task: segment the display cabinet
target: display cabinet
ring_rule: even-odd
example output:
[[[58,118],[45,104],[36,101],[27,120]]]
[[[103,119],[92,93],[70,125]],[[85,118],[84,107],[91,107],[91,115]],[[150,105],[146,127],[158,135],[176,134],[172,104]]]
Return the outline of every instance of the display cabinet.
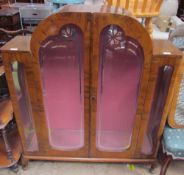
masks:
[[[22,164],[26,166],[28,159],[100,162],[119,162],[152,163],[156,162],[157,151],[173,94],[176,78],[182,59],[181,52],[167,41],[157,40],[152,41],[149,35],[142,25],[124,10],[107,6],[93,6],[78,5],[74,6],[65,6],[62,11],[52,15],[39,24],[32,36],[18,36],[1,48],[9,88],[24,151]]]

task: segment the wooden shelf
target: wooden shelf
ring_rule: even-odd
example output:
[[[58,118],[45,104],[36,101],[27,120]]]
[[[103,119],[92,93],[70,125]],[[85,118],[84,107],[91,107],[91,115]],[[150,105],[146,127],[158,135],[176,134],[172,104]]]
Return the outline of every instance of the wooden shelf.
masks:
[[[16,126],[12,126],[12,128],[7,129],[7,135],[8,145],[9,145],[12,152],[12,156],[13,158],[12,160],[8,159],[7,153],[5,147],[5,143],[3,139],[2,134],[0,136],[0,168],[3,168],[10,167],[16,163],[19,159],[21,155],[22,151],[20,140]],[[0,130],[6,129],[5,128],[12,119],[13,117],[13,110],[11,101],[8,99],[1,102],[0,103]]]
[[[21,155],[22,150],[20,141],[17,129],[16,127],[12,129],[8,134],[8,139],[10,147],[12,151],[12,155],[14,160],[14,162],[11,162],[11,160],[8,160],[7,155],[2,137],[0,137],[0,158],[1,156],[0,161],[0,168],[3,168],[10,167],[16,163],[19,159]]]

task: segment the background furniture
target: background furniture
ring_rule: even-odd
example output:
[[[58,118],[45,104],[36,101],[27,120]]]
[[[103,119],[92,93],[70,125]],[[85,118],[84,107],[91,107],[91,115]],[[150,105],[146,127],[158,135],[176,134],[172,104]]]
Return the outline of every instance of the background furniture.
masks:
[[[19,11],[15,9],[11,8],[13,9],[9,8],[5,8],[7,9],[0,9],[0,27],[8,30],[15,30],[20,29],[20,18]]]
[[[0,37],[1,35],[0,40],[0,47],[1,47],[5,44],[10,40],[16,36],[19,35],[25,35],[32,34],[32,32],[28,30],[24,29],[21,29],[13,31],[8,30],[1,28],[0,29]]]
[[[138,18],[145,18],[145,27],[148,32],[152,35],[152,18],[158,16],[159,14],[161,5],[163,0],[150,0],[152,1],[144,0],[107,0],[107,4],[110,5],[111,5],[124,8],[132,12],[133,15]]]
[[[18,172],[18,167],[17,163],[20,158],[22,151],[22,149],[18,132],[17,127],[15,121],[13,117],[13,113],[12,104],[9,98],[9,91],[7,86],[6,79],[4,72],[4,68],[2,64],[1,63],[0,70],[0,158],[0,168],[3,168],[10,167],[14,172]],[[4,44],[17,35],[24,35],[29,34],[32,32],[25,30],[23,30],[11,31],[0,28],[0,35],[4,37],[0,37],[0,46],[4,45]]]
[[[160,15],[158,16],[165,17],[171,18],[169,19],[174,22],[176,27],[176,28],[180,25],[184,24],[181,19],[177,17],[178,5],[178,0],[163,0],[163,2],[160,9]],[[169,37],[170,32],[171,32],[175,29],[171,28],[172,29],[165,32],[161,32],[159,28],[156,23],[156,17],[153,21],[153,38],[156,39],[166,39],[166,41]]]
[[[164,154],[164,161],[162,163],[160,174],[161,175],[166,175],[167,170],[170,164],[173,160],[184,160],[184,129],[172,128],[168,126],[166,126],[164,130],[162,146],[163,146]]]
[[[52,0],[49,2],[51,2],[55,5],[56,5],[57,8],[62,7],[64,5],[70,5],[74,4],[72,5],[77,4],[84,4],[85,0]]]
[[[7,4],[8,2],[8,0],[0,0],[0,7],[1,9],[1,5]]]
[[[184,1],[180,0],[179,1],[179,6],[178,10],[177,15],[183,22],[184,20]]]
[[[15,2],[17,3],[7,4],[2,7],[4,8],[15,9],[20,12],[21,27],[28,30],[33,31],[35,28],[39,23],[41,21],[53,13],[55,8],[53,8],[55,7],[51,4],[46,3],[48,4],[28,3],[19,3]]]
[[[21,145],[18,133],[15,122],[11,120],[13,120],[13,112],[12,105],[10,100],[5,100],[0,102],[0,158],[0,168],[4,168],[9,167],[15,172],[19,171],[18,170],[18,166],[17,163],[21,155],[22,151]]]
[[[1,48],[12,101],[24,151],[22,162],[23,166],[27,165],[29,159],[42,160],[54,160],[100,162],[116,162],[155,163],[160,140],[164,127],[172,97],[177,73],[181,65],[181,52],[167,41],[152,40],[144,27],[133,18],[128,15],[128,11],[108,6],[91,6],[77,5],[73,6],[65,6],[60,13],[55,14],[42,21],[31,37],[25,36],[17,36]]]
[[[17,2],[20,3],[18,2],[23,3],[44,3],[44,0],[16,0],[16,2]]]

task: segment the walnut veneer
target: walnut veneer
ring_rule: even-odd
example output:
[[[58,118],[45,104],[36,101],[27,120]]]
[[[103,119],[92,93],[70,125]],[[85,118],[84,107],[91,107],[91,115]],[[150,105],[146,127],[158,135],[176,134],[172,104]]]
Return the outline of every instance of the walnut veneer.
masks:
[[[152,41],[145,28],[129,15],[127,11],[109,6],[88,6],[79,5],[75,6],[65,6],[61,12],[51,15],[39,24],[32,36],[17,36],[1,48],[9,88],[24,151],[23,158],[23,165],[27,165],[28,159],[100,162],[120,162],[151,163],[155,162],[160,141],[172,99],[178,73],[182,60],[181,52],[174,47],[169,41],[156,40]]]

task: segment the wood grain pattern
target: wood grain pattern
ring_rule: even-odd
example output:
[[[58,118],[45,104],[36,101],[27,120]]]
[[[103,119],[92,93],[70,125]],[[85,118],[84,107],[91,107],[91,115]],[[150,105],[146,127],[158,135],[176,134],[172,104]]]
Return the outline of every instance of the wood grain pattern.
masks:
[[[52,15],[41,22],[31,37],[17,37],[8,43],[1,49],[8,83],[16,119],[18,126],[24,151],[25,162],[30,159],[49,160],[79,161],[100,162],[134,162],[151,163],[155,162],[158,148],[169,110],[174,93],[174,89],[177,83],[177,77],[182,61],[182,54],[167,41],[156,40],[152,42],[149,35],[146,31],[144,27],[133,18],[129,16],[127,11],[115,7],[105,6],[85,6],[79,5],[77,6],[65,6],[61,12]],[[105,27],[112,24],[117,25],[122,28],[126,35],[136,40],[141,45],[144,55],[143,73],[140,82],[140,87],[138,95],[138,103],[135,124],[133,130],[131,145],[129,149],[121,152],[108,152],[96,150],[96,122],[97,94],[99,67],[99,61],[100,53],[99,46],[100,34]],[[67,24],[75,24],[82,30],[84,41],[84,50],[83,54],[84,62],[84,107],[85,119],[84,123],[85,129],[85,146],[79,150],[73,151],[61,151],[53,149],[49,144],[47,124],[45,114],[45,107],[43,101],[43,91],[41,81],[39,58],[39,50],[43,41],[51,36],[57,35],[61,28]],[[158,77],[158,71],[160,67],[165,65],[171,65],[174,69],[165,106],[164,111],[160,117],[161,121],[158,125],[158,131],[154,140],[153,148],[151,153],[147,155],[142,153],[142,149],[145,135],[148,127],[151,107],[151,103]],[[24,133],[23,122],[21,118],[20,108],[18,104],[18,99],[12,77],[12,72],[10,65],[14,61],[18,61],[24,65],[28,98],[27,99],[32,115],[38,142],[38,150],[32,152],[27,150],[26,143],[26,139]],[[18,48],[13,50],[10,48]]]
[[[45,145],[48,154],[56,156],[67,156],[86,157],[88,153],[89,130],[89,69],[89,52],[90,44],[89,46],[90,38],[90,17],[88,13],[82,13],[78,12],[80,13],[60,13],[53,15],[52,15],[45,21],[41,24],[39,26],[35,31],[32,37],[31,42],[31,48],[33,56],[33,60],[35,61],[35,67],[31,69],[34,71],[34,72],[37,88],[31,88],[30,86],[30,90],[32,89],[36,89],[36,91],[34,92],[36,99],[33,103],[32,101],[32,106],[34,105],[35,108],[38,108],[36,113],[35,116],[40,115],[39,120],[42,120],[40,121],[34,121],[39,125],[40,131],[44,131],[47,130],[45,114],[44,109],[42,91],[40,72],[39,63],[39,51],[40,45],[45,39],[51,35],[52,36],[58,34],[60,30],[64,25],[69,24],[74,24],[78,26],[82,31],[83,35],[84,49],[82,50],[86,51],[83,53],[84,67],[84,101],[85,109],[84,113],[85,117],[84,121],[85,125],[85,146],[79,150],[75,151],[59,151],[55,150],[49,145],[48,134],[45,133],[45,138],[43,142],[43,145]],[[28,79],[31,83],[32,78]],[[39,135],[42,137],[43,133]],[[40,123],[42,123],[41,127]],[[37,107],[40,106],[40,108]],[[37,120],[39,119],[34,119]]]

